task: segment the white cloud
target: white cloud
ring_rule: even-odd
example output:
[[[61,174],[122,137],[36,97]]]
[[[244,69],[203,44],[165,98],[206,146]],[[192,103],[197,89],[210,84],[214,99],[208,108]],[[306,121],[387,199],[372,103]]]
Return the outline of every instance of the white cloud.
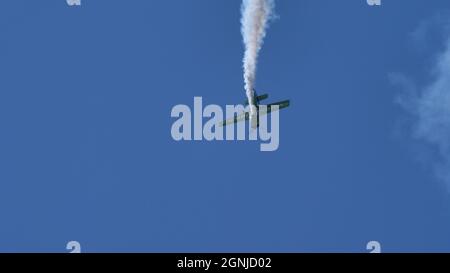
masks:
[[[395,84],[401,86],[405,92],[397,98],[397,102],[413,117],[413,135],[415,138],[423,141],[435,149],[439,156],[438,162],[429,162],[435,170],[437,177],[447,185],[450,191],[450,32],[448,27],[445,27],[446,36],[443,50],[438,54],[432,67],[431,76],[431,81],[422,87],[418,87],[412,79],[400,74],[391,75],[391,81]],[[425,37],[423,24],[416,33],[420,33],[421,38]]]

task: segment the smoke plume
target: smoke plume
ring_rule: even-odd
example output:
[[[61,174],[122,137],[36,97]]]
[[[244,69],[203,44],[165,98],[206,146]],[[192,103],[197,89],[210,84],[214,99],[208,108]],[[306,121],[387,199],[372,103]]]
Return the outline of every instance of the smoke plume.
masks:
[[[245,52],[243,61],[245,88],[250,107],[254,105],[254,87],[256,75],[256,71],[259,52],[262,46],[269,20],[272,18],[274,7],[274,0],[243,0],[242,9],[242,17],[241,22],[242,26],[241,30],[245,47]],[[254,115],[254,107],[251,107],[251,114]]]

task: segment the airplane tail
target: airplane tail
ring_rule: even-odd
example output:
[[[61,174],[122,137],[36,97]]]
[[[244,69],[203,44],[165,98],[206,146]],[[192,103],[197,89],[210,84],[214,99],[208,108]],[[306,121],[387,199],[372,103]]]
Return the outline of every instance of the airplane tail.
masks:
[[[261,101],[266,99],[270,96],[268,94],[258,95],[257,94],[255,90],[254,94],[255,96],[254,101],[255,99],[255,104],[258,105],[259,105]],[[244,106],[247,106],[248,104],[248,100],[244,102]]]

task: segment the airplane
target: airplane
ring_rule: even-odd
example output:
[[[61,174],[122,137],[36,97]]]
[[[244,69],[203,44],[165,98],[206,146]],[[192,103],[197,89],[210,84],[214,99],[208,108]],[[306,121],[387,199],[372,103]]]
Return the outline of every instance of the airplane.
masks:
[[[268,104],[266,110],[260,109],[259,107],[261,101],[267,99],[269,95],[267,94],[260,95],[258,96],[255,89],[254,94],[254,100],[257,113],[256,116],[256,122],[252,122],[252,118],[249,111],[244,112],[238,115],[236,113],[233,118],[230,118],[219,123],[219,127],[223,127],[240,122],[248,120],[251,120],[252,124],[252,128],[255,129],[259,127],[259,117],[265,115],[274,111],[277,111],[272,109],[273,106],[278,106],[278,110],[286,108],[290,105],[290,100],[286,100],[274,103]],[[248,106],[248,100],[245,101],[244,106]]]

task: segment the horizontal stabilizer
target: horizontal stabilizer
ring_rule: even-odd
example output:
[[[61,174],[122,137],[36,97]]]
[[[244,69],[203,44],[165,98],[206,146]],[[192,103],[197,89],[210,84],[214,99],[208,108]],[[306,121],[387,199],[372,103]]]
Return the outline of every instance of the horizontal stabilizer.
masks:
[[[259,102],[268,98],[270,96],[268,94],[264,94],[256,97],[256,101]]]
[[[255,98],[255,104],[257,104],[257,105],[263,100],[267,99],[269,96],[268,94],[265,94],[257,96]],[[248,105],[248,101],[247,99],[244,103],[244,106],[247,106]]]

